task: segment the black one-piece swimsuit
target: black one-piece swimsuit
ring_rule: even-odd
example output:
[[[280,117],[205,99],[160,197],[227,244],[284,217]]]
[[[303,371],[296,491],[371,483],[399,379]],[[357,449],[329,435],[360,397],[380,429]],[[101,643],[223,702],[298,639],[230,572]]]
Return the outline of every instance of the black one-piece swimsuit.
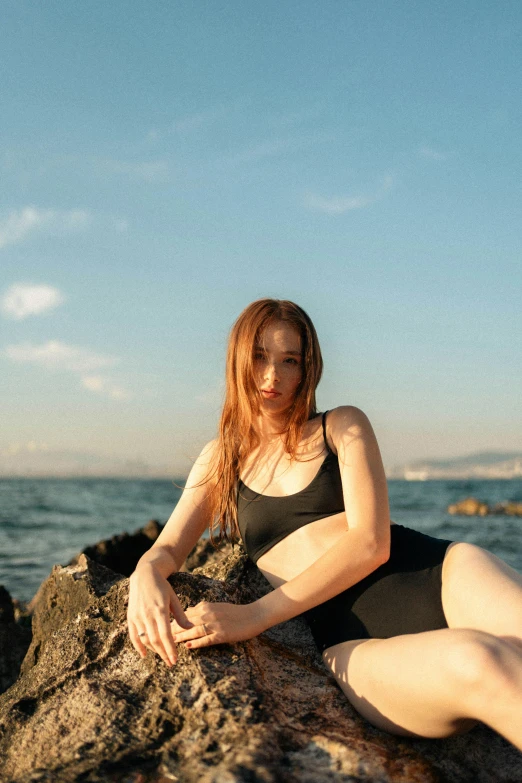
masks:
[[[330,599],[303,613],[320,652],[343,641],[368,638],[385,638],[448,627],[441,602],[442,564],[450,540],[438,539],[395,523],[391,527],[391,548],[389,560],[359,582]],[[267,551],[290,533],[315,520],[345,511],[338,457],[331,450],[326,439],[325,412],[322,417],[324,441],[328,453],[311,483],[300,492],[281,497],[269,496],[254,492],[239,479],[237,498],[239,527],[246,551],[254,563]]]

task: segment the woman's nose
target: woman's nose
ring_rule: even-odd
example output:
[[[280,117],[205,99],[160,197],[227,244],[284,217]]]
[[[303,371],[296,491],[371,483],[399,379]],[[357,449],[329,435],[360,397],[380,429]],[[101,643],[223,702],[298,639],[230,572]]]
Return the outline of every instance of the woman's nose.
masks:
[[[274,363],[267,363],[265,370],[265,379],[277,379],[277,371]]]

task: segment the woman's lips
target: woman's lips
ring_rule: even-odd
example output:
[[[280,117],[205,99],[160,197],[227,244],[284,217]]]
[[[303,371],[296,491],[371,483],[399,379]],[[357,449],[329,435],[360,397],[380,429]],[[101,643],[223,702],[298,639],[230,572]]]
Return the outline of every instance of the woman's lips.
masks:
[[[261,390],[262,393],[265,397],[266,398],[270,399],[278,397],[281,393],[274,391]]]

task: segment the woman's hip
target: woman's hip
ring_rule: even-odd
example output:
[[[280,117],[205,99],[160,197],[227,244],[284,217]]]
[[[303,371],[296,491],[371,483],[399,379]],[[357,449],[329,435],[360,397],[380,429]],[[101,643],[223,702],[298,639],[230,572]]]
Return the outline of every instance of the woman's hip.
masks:
[[[318,649],[321,653],[328,647],[346,640],[374,638],[385,638],[447,627],[441,601],[442,567],[445,553],[451,541],[433,537],[396,524],[391,526],[391,544],[389,560],[359,582],[336,596],[304,613],[304,617],[309,625]]]

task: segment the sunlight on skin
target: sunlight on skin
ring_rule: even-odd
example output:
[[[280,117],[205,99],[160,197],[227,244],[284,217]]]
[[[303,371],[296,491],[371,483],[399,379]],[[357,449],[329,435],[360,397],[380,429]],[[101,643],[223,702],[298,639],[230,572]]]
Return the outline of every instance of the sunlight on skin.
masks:
[[[378,640],[372,639],[364,639],[350,642],[344,642],[326,649],[322,655],[323,660],[343,692],[357,712],[376,727],[399,736],[418,738],[430,737],[435,738],[441,738],[465,733],[475,726],[478,721],[472,718],[465,718],[457,717],[452,719],[448,718],[444,725],[436,725],[435,731],[429,724],[424,727],[425,733],[419,734],[392,720],[386,713],[388,709],[383,705],[380,710],[372,698],[370,702],[361,689],[354,688],[349,682],[350,660],[356,648],[362,645],[372,646]]]
[[[327,648],[322,654],[323,661],[337,680],[348,685],[348,670],[350,659],[355,649],[360,645],[368,642],[371,640],[365,639],[344,642]]]

